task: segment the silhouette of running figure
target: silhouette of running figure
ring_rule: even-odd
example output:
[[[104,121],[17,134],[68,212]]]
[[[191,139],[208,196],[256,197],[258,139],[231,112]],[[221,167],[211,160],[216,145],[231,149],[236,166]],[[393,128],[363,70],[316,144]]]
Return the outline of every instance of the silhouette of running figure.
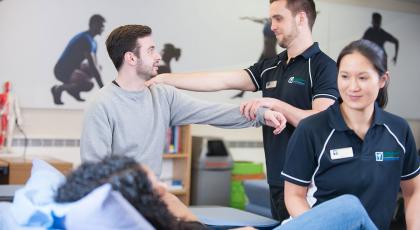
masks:
[[[172,71],[171,72],[170,62],[174,57],[177,62],[181,55],[181,49],[175,47],[173,44],[167,43],[168,44],[164,44],[164,49],[163,49],[161,54],[163,63],[163,65],[159,65],[158,72],[158,74],[167,73],[171,73]]]
[[[277,40],[275,35],[273,31],[271,29],[271,21],[267,18],[242,17],[239,19],[245,20],[249,20],[264,25],[263,30],[264,39],[264,43],[263,50],[259,59],[258,58],[258,62],[264,59],[271,58],[277,55],[276,48],[277,44]],[[232,99],[237,98],[242,98],[245,92],[246,91],[241,91],[241,92],[233,96]]]
[[[80,97],[80,92],[86,92],[91,90],[94,85],[91,79],[94,78],[101,89],[104,86],[100,75],[96,57],[97,48],[97,44],[94,37],[103,33],[105,19],[100,15],[97,14],[92,16],[89,21],[89,29],[86,31],[78,33],[70,40],[55,66],[54,69],[55,78],[63,83],[60,85],[54,85],[51,90],[53,96],[54,104],[59,105],[65,104],[61,100],[61,96],[63,91],[67,92],[78,101],[86,101]]]
[[[364,34],[363,39],[369,40],[377,44],[378,45],[385,51],[384,44],[386,42],[390,42],[394,44],[395,46],[395,52],[394,56],[392,60],[395,65],[397,62],[398,53],[399,49],[399,43],[398,39],[381,28],[381,24],[382,18],[381,14],[374,12],[372,15],[372,27],[368,28]]]

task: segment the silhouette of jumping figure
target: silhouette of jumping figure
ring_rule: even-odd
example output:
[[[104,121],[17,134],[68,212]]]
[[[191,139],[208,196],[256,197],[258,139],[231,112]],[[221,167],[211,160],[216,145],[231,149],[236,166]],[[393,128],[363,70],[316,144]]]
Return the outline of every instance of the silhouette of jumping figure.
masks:
[[[258,62],[264,59],[271,58],[277,55],[276,47],[277,45],[277,41],[276,37],[274,33],[271,29],[271,23],[270,19],[266,18],[245,17],[241,17],[240,19],[245,20],[249,20],[256,23],[262,24],[264,25],[263,30],[264,39],[263,50],[258,61]],[[246,91],[242,91],[232,97],[232,99],[237,98],[242,98],[245,92]]]
[[[364,34],[363,39],[369,40],[377,44],[378,45],[385,51],[384,44],[386,42],[390,42],[394,44],[395,46],[395,52],[394,56],[392,60],[395,65],[397,62],[398,53],[399,49],[399,42],[397,38],[396,38],[392,35],[381,28],[381,24],[382,18],[381,14],[374,12],[372,15],[372,27],[368,28]]]
[[[59,105],[63,105],[61,97],[63,91],[67,92],[78,101],[86,101],[80,97],[80,92],[87,92],[91,90],[94,85],[91,79],[94,78],[101,89],[104,86],[100,74],[96,56],[97,48],[97,44],[94,37],[103,33],[105,18],[97,14],[92,16],[89,21],[89,30],[77,34],[70,40],[55,66],[54,69],[55,78],[63,83],[60,85],[54,85],[51,90],[53,96],[54,104]]]
[[[173,58],[175,58],[176,61],[178,61],[181,55],[181,49],[177,48],[172,44],[168,43],[166,43],[165,45],[164,43],[164,48],[161,53],[163,64],[164,65],[159,65],[158,72],[158,74],[166,73],[170,73],[172,72],[171,70],[170,63]]]

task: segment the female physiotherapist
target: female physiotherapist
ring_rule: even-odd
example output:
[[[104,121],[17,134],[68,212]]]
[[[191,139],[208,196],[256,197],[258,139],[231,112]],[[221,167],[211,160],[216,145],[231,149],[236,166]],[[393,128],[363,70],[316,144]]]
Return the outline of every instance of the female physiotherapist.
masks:
[[[419,161],[413,136],[408,124],[404,119],[383,110],[387,102],[387,84],[389,80],[386,55],[382,49],[375,44],[366,40],[360,40],[351,43],[342,50],[338,58],[337,63],[339,70],[337,82],[341,99],[325,111],[301,121],[294,133],[289,143],[286,155],[286,162],[282,175],[285,180],[285,198],[287,209],[292,217],[297,216],[314,206],[343,194],[352,194],[358,197],[372,220],[379,229],[388,229],[395,209],[398,192],[401,187],[405,203],[406,222],[409,229],[420,229],[420,188]]]

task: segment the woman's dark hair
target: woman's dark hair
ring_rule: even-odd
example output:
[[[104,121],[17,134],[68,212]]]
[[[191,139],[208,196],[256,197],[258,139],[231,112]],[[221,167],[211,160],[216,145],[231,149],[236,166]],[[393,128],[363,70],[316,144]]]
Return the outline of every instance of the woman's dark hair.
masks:
[[[337,61],[337,67],[339,69],[342,58],[345,56],[356,52],[359,53],[368,59],[374,67],[379,76],[382,77],[388,71],[387,62],[387,56],[384,50],[376,44],[370,41],[361,39],[363,40],[357,40],[352,42],[343,49],[339,55]],[[388,99],[388,94],[387,90],[388,86],[388,82],[386,82],[385,86],[379,90],[378,96],[377,96],[376,100],[379,106],[383,108],[387,105]]]
[[[157,229],[196,229],[202,225],[196,222],[190,222],[179,219],[173,215],[155,190],[144,169],[133,159],[128,157],[115,156],[105,157],[102,161],[96,163],[88,162],[82,164],[77,169],[67,176],[66,182],[59,187],[55,199],[57,203],[72,202],[77,201],[85,196],[96,188],[106,183],[111,184],[113,189],[120,192],[125,199],[146,219]]]

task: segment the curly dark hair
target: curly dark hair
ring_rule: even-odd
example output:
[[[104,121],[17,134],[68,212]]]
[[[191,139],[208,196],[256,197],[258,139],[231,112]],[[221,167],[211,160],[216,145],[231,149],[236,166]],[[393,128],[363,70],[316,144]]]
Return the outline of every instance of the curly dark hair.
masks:
[[[161,199],[159,195],[154,189],[151,182],[148,177],[146,171],[133,158],[118,156],[109,156],[98,162],[87,162],[80,165],[77,169],[67,176],[66,182],[59,187],[55,199],[56,202],[60,203],[77,201],[85,196],[96,188],[106,183],[111,184],[113,189],[120,192],[125,199],[138,211],[157,229],[205,229],[203,224],[196,222],[191,222],[182,220],[174,216],[169,210],[167,206]]]

